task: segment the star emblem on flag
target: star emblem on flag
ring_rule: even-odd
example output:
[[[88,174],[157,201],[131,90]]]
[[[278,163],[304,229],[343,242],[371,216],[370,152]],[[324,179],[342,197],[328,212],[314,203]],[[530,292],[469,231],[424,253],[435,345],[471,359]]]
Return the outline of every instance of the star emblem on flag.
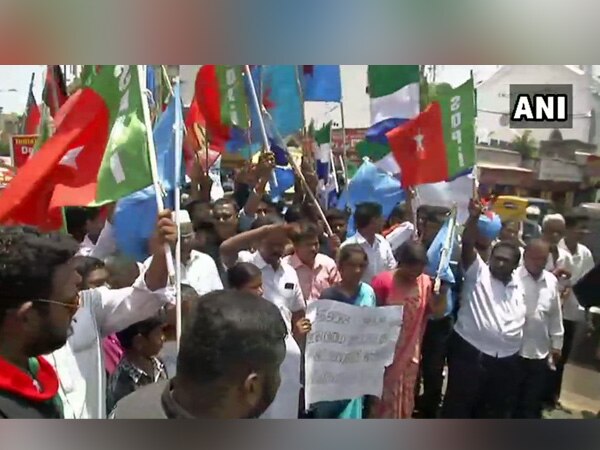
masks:
[[[85,146],[80,146],[70,150],[64,155],[59,164],[62,165],[73,168],[73,169],[77,169],[77,161],[76,163],[77,158]]]
[[[425,150],[423,143],[424,141],[425,136],[422,134],[420,129],[418,129],[418,132],[413,138],[416,144],[416,150],[418,154],[423,154]]]

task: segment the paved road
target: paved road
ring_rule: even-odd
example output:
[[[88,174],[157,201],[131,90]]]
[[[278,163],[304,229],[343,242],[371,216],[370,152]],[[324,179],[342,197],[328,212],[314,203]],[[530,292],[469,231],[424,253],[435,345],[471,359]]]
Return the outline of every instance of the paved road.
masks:
[[[561,403],[568,411],[555,410],[551,413],[546,415],[546,418],[553,419],[580,419],[595,418],[596,414],[600,411],[600,372],[590,368],[586,368],[571,364],[568,364],[565,370],[561,399]]]

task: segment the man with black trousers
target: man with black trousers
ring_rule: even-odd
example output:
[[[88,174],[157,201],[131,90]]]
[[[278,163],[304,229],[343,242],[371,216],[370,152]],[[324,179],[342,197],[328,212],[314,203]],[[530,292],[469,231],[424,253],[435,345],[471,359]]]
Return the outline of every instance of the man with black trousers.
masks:
[[[498,243],[492,250],[488,266],[479,255],[475,248],[478,232],[478,221],[482,211],[481,203],[473,199],[469,206],[469,217],[463,233],[462,248],[462,263],[465,270],[461,303],[449,350],[449,381],[442,412],[443,418],[507,418],[511,416],[518,388],[519,372],[519,352],[521,348],[526,312],[523,287],[520,279],[513,274],[520,261],[521,253],[516,245],[506,242]]]
[[[514,418],[542,418],[542,404],[545,388],[548,382],[549,367],[555,367],[560,360],[564,334],[562,308],[557,277],[545,269],[550,249],[549,245],[541,240],[532,240],[527,244],[524,254],[524,263],[517,271],[517,275],[522,281],[525,293],[525,300],[527,311],[522,347],[520,352],[521,378],[519,393]]]
[[[443,373],[447,358],[449,341],[452,334],[454,320],[453,311],[459,293],[454,285],[448,294],[448,305],[446,313],[443,317],[430,317],[427,324],[422,344],[421,365],[420,369],[423,386],[423,393],[417,401],[419,418],[438,418],[442,396],[444,377]],[[417,228],[420,240],[428,249],[441,229],[450,210],[446,208],[426,205],[422,205],[417,212]],[[458,265],[452,254],[450,266],[455,275],[455,279],[459,281]],[[436,276],[433,271],[429,276]]]

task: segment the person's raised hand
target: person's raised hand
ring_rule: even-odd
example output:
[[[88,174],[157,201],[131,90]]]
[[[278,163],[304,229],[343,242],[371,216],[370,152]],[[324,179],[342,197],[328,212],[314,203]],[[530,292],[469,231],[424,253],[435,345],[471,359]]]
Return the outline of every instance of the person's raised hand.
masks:
[[[172,217],[172,212],[169,210],[164,210],[159,212],[158,216],[156,232],[156,245],[164,246],[164,244],[175,244],[178,238],[177,227]]]

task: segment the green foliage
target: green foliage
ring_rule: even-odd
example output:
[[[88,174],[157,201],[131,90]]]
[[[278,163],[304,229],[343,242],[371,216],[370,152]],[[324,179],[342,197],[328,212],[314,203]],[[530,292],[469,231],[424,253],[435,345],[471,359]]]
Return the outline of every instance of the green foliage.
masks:
[[[538,151],[536,140],[531,136],[532,132],[531,130],[525,130],[522,135],[514,138],[512,142],[513,148],[515,151],[519,152],[524,159],[531,159],[537,157]]]
[[[0,142],[0,156],[9,156],[10,154],[10,144],[6,142]]]

